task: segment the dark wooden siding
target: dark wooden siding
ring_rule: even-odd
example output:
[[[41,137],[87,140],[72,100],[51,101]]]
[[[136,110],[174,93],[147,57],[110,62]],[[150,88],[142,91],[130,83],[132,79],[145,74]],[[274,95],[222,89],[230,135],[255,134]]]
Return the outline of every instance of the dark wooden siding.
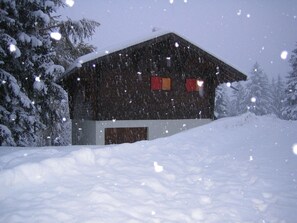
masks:
[[[204,51],[200,51],[188,42],[181,38],[175,35],[168,35],[160,38],[139,44],[108,55],[86,63],[67,79],[66,85],[70,96],[71,114],[71,118],[77,119],[110,120],[114,119],[121,120],[167,119],[178,119],[213,118],[215,90],[220,81],[216,73],[218,65],[211,60]],[[157,75],[161,77],[170,77],[172,89],[169,91],[152,91],[150,87],[150,79],[152,75]],[[204,95],[202,96],[197,92],[186,92],[185,82],[187,78],[199,78],[204,80]],[[170,56],[170,65],[168,60]],[[76,80],[80,77],[80,81]]]
[[[198,56],[180,42],[178,47],[174,46],[175,42],[171,39],[160,42],[153,45],[144,47],[119,54],[113,54],[111,57],[104,59],[98,69],[98,95],[101,95],[97,100],[98,109],[96,119],[101,120],[106,120],[117,119],[122,120],[139,119],[179,119],[204,118],[212,118],[213,110],[213,99],[215,84],[209,75],[215,71],[214,65],[200,62]],[[163,77],[170,77],[172,82],[172,89],[169,91],[152,91],[150,88],[150,79],[152,75],[157,75]],[[205,80],[205,92],[204,97],[201,97],[198,92],[186,92],[185,84],[186,78],[194,78],[200,77]],[[170,56],[170,66],[167,65],[167,61]],[[192,67],[186,68],[186,64]]]

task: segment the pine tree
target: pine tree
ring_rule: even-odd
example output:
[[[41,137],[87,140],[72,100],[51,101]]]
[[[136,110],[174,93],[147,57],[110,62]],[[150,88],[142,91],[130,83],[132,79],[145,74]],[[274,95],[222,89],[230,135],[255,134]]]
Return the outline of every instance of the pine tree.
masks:
[[[65,7],[63,0],[26,0],[20,1],[12,0],[8,1],[4,0],[0,0],[1,11],[0,22],[0,99],[1,104],[0,109],[0,145],[9,145],[32,146],[44,144],[46,138],[50,140],[50,144],[69,144],[69,139],[63,139],[63,135],[69,119],[69,114],[67,113],[68,101],[66,92],[54,82],[64,71],[64,67],[56,63],[57,59],[57,55],[56,48],[58,44],[51,38],[51,34],[55,32],[67,35],[68,43],[73,43],[73,46],[83,44],[82,40],[89,37],[94,33],[95,27],[100,24],[85,19],[78,22],[69,21],[59,21],[57,16],[53,16],[59,7]],[[72,32],[69,27],[69,24],[71,24]],[[62,47],[58,49],[63,52]]]
[[[229,98],[228,96],[224,85],[219,85],[216,89],[215,106],[215,115],[217,119],[222,118],[230,116],[229,108],[230,104]]]
[[[257,62],[253,67],[250,78],[250,80],[247,84],[247,89],[248,107],[249,111],[257,115],[264,115],[269,114],[272,112],[271,103],[271,94],[269,86],[269,84],[267,76],[261,68]]]
[[[247,106],[248,108],[247,93],[245,87],[240,83],[242,82],[238,82],[234,84],[233,94],[233,98],[234,98],[231,102],[231,115],[235,116],[240,115],[248,111]]]
[[[38,118],[38,112],[32,100],[29,98],[27,93],[30,80],[30,75],[29,74],[32,70],[33,65],[26,56],[29,47],[36,48],[37,39],[25,34],[22,29],[23,24],[17,18],[22,16],[17,10],[15,1],[5,1],[1,0],[0,3],[1,8],[0,27],[0,89],[0,145],[18,145],[23,146],[30,145],[34,146],[38,144],[38,133],[42,125],[41,124]],[[24,48],[23,52],[19,49],[23,47]]]
[[[271,87],[272,101],[272,113],[274,113],[277,117],[282,118],[282,111],[284,103],[285,93],[284,89],[284,85],[283,81],[279,75],[277,80],[276,82],[273,78],[272,81]]]
[[[287,78],[286,86],[285,91],[285,95],[284,106],[282,114],[286,119],[297,120],[297,47],[294,51],[293,49],[292,55],[290,59],[290,65],[292,69]]]
[[[78,21],[74,21],[70,19],[66,21],[55,21],[53,28],[58,28],[61,35],[61,39],[52,43],[56,51],[56,55],[54,61],[59,64],[67,68],[69,66],[79,57],[86,54],[91,53],[97,49],[93,46],[84,42],[84,38],[92,36],[95,31],[95,28],[100,24],[96,22],[84,19]]]

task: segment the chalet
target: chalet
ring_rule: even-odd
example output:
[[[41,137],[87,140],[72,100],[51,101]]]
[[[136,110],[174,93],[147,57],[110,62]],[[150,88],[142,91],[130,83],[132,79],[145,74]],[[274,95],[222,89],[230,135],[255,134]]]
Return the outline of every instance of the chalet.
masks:
[[[70,114],[72,121],[72,136],[73,144],[114,144],[154,139],[159,137],[166,136],[207,123],[214,119],[214,111],[215,89],[220,83],[224,83],[245,80],[247,76],[210,54],[175,33],[167,32],[153,32],[150,36],[122,45],[86,55],[78,58],[74,65],[68,69],[59,81],[69,93]]]

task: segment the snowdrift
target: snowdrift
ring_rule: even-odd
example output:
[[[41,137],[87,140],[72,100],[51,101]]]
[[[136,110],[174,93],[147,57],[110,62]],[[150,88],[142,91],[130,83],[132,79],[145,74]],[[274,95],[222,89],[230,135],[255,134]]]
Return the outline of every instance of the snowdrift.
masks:
[[[258,117],[248,113],[239,117],[222,119],[200,127],[173,136],[152,141],[144,141],[132,144],[125,144],[114,146],[84,146],[37,148],[0,148],[0,222],[103,222],[107,223],[112,222],[217,222],[297,222],[297,156],[292,149],[297,143],[297,121],[283,121],[271,116]]]

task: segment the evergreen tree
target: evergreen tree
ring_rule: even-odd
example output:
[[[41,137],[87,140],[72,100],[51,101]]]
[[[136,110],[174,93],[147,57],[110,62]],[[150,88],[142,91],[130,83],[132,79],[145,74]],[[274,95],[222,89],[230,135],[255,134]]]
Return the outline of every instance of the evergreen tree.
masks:
[[[262,115],[269,114],[272,112],[271,103],[271,94],[269,86],[269,84],[267,76],[261,68],[257,62],[253,67],[250,78],[250,80],[247,84],[247,93],[248,107],[249,111],[257,115]]]
[[[215,106],[215,115],[217,119],[222,118],[230,116],[229,108],[230,104],[230,101],[228,96],[224,85],[219,85],[216,89]]]
[[[234,98],[231,102],[231,115],[235,116],[240,115],[248,111],[247,106],[248,108],[247,93],[245,87],[240,83],[242,82],[238,82],[234,84],[233,94],[233,98]]]
[[[273,78],[272,81],[271,87],[272,101],[272,111],[277,117],[282,118],[282,111],[284,103],[285,94],[284,89],[284,85],[283,81],[279,75],[277,80],[276,82]]]
[[[66,21],[60,21],[62,22],[55,21],[53,28],[58,28],[61,35],[61,39],[52,43],[56,51],[56,55],[54,61],[59,64],[67,68],[69,66],[79,57],[94,51],[97,49],[93,46],[84,42],[84,38],[92,36],[95,30],[95,28],[100,24],[96,22],[84,19],[78,21],[74,21],[70,19]]]
[[[64,1],[60,0],[26,0],[20,1],[12,0],[8,1],[4,0],[0,0],[1,11],[0,22],[0,101],[0,145],[8,145],[31,146],[44,144],[46,138],[50,140],[50,144],[69,144],[69,139],[63,139],[62,135],[64,134],[69,114],[66,109],[68,101],[66,92],[54,82],[64,71],[63,66],[57,64],[56,40],[51,39],[51,34],[55,32],[66,34],[69,41],[78,45],[83,44],[82,40],[92,35],[98,23],[84,19],[80,22],[66,21],[58,21],[59,17],[53,16],[59,7],[65,7]],[[65,32],[67,25],[71,24],[72,31]],[[58,49],[62,52],[62,46]]]
[[[282,114],[286,119],[297,120],[297,47],[294,51],[293,49],[292,55],[290,59],[290,65],[292,69],[287,78],[286,86],[285,91],[285,95],[284,106]]]

